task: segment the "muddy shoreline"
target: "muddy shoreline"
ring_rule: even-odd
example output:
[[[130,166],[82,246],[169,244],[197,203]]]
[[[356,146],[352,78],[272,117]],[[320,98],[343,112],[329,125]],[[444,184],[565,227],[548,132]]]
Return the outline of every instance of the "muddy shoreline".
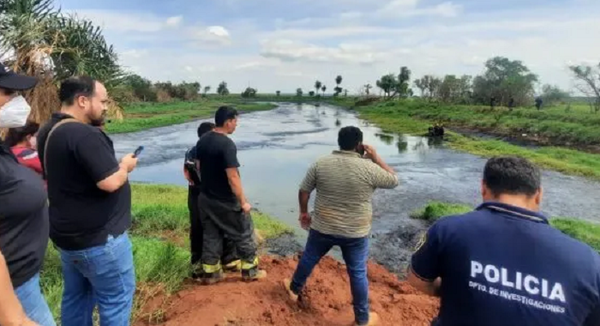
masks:
[[[424,221],[411,219],[403,219],[400,225],[389,231],[370,235],[370,244],[369,259],[374,262],[384,267],[388,271],[403,279],[410,262],[410,258],[417,243],[423,233],[427,230],[428,226]],[[260,252],[264,255],[270,255],[284,258],[293,257],[300,257],[306,243],[300,240],[296,234],[287,233],[278,237],[266,240]],[[339,248],[334,247],[328,254],[328,256],[340,262],[343,262]]]

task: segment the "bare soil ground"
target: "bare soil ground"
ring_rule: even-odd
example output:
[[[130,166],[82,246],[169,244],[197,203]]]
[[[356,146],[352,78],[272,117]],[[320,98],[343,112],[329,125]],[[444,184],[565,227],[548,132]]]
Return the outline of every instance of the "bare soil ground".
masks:
[[[134,326],[159,325],[171,326],[180,325],[218,326],[233,325],[255,326],[272,325],[307,326],[342,326],[353,325],[353,314],[349,281],[344,265],[329,257],[324,258],[317,267],[309,280],[301,303],[295,305],[290,303],[282,284],[283,278],[290,278],[297,264],[297,257],[281,258],[266,256],[261,259],[261,266],[268,271],[268,279],[247,283],[242,282],[238,274],[230,275],[222,282],[214,285],[206,286],[191,282],[186,285],[185,289],[172,296],[157,295],[146,303],[141,318]],[[369,262],[368,273],[370,284],[370,295],[371,309],[379,314],[382,320],[381,325],[408,326],[427,326],[438,311],[439,303],[438,299],[421,294],[380,265]]]

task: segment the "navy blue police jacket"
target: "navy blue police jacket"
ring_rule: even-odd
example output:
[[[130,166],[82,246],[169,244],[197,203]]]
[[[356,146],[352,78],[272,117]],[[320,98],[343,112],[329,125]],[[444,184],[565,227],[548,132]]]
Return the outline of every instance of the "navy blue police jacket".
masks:
[[[520,325],[569,326],[600,326],[600,255],[589,246],[564,234],[549,224],[547,218],[539,213],[500,203],[486,202],[470,213],[442,218],[429,229],[412,258],[411,267],[415,275],[429,282],[441,277],[441,306],[439,315],[433,325],[440,326],[497,326]]]

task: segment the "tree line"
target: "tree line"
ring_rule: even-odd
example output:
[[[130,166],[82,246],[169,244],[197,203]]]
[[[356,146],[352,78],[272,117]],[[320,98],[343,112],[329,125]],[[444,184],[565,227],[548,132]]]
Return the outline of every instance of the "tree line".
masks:
[[[485,61],[485,69],[482,74],[474,77],[469,75],[446,75],[442,77],[431,75],[425,75],[411,82],[411,70],[405,66],[401,67],[398,74],[390,73],[382,76],[376,82],[376,86],[380,91],[380,95],[386,100],[418,97],[430,101],[434,101],[446,104],[456,104],[467,105],[472,104],[513,107],[518,106],[533,106],[536,100],[545,105],[554,105],[568,100],[571,96],[570,92],[561,89],[557,86],[548,84],[542,85],[541,90],[537,96],[535,89],[539,82],[538,76],[532,72],[523,62],[502,57],[495,57]],[[577,89],[586,96],[593,112],[600,112],[600,63],[597,67],[587,66],[573,66],[569,67],[574,78],[578,81]],[[321,81],[317,80],[314,85],[315,91],[309,91],[308,96],[325,96],[326,87]],[[370,84],[365,84],[361,89],[361,96],[374,96],[373,91],[374,86]],[[341,85],[342,76],[337,76],[333,96],[338,96],[342,91]],[[303,96],[304,92],[302,88],[297,88],[296,96]],[[343,90],[346,96],[348,90]]]
[[[65,14],[53,6],[53,0],[1,0],[0,5],[0,57],[15,70],[39,77],[41,81],[38,86],[25,94],[34,109],[34,120],[43,120],[48,117],[52,109],[58,107],[57,86],[61,80],[70,76],[84,74],[103,81],[116,103],[147,101],[192,100],[209,92],[212,86],[203,86],[197,81],[176,83],[166,82],[153,82],[125,70],[118,62],[118,56],[112,45],[106,42],[101,29],[88,20],[72,15]],[[388,73],[377,80],[375,86],[367,84],[362,87],[361,95],[372,96],[376,86],[382,97],[388,100],[418,96],[427,100],[451,104],[491,104],[509,106],[530,106],[536,98],[535,88],[539,81],[538,76],[520,61],[501,57],[493,57],[486,62],[484,73],[475,77],[467,75],[460,76],[452,75],[440,76],[426,75],[411,81],[411,70],[407,67],[401,67],[398,73]],[[583,65],[569,67],[577,83],[577,89],[590,100],[590,107],[596,112],[600,111],[600,64],[596,66]],[[310,96],[325,96],[328,89],[333,90],[332,96],[348,95],[348,90],[342,87],[343,76],[339,75],[332,81],[336,87],[330,88],[318,79],[306,94]],[[569,97],[569,93],[553,85],[543,85],[538,96],[546,104],[558,103]],[[214,89],[218,95],[226,95],[230,93],[227,82],[223,81]],[[241,97],[256,97],[258,90],[249,86],[241,93]],[[296,96],[305,96],[301,87],[296,90]]]

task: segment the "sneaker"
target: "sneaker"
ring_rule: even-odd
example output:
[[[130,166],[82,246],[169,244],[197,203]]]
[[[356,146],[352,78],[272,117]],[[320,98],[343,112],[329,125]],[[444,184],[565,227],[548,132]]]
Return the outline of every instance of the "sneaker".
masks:
[[[290,300],[294,303],[298,303],[299,296],[291,290],[291,280],[286,278],[282,282],[282,284],[288,295]]]
[[[357,326],[375,326],[380,324],[380,318],[378,314],[374,312],[370,312],[369,315],[369,322],[366,324],[360,325],[355,323],[354,325]]]
[[[237,272],[241,271],[241,260],[236,260],[234,261],[229,263],[224,266],[223,268],[225,272]]]
[[[243,281],[254,281],[266,278],[268,273],[264,270],[260,270],[257,268],[253,268],[255,269],[247,270],[242,270],[242,277]]]
[[[211,285],[219,282],[223,280],[224,278],[224,274],[222,270],[217,272],[211,273],[204,273],[200,279],[203,285]]]

